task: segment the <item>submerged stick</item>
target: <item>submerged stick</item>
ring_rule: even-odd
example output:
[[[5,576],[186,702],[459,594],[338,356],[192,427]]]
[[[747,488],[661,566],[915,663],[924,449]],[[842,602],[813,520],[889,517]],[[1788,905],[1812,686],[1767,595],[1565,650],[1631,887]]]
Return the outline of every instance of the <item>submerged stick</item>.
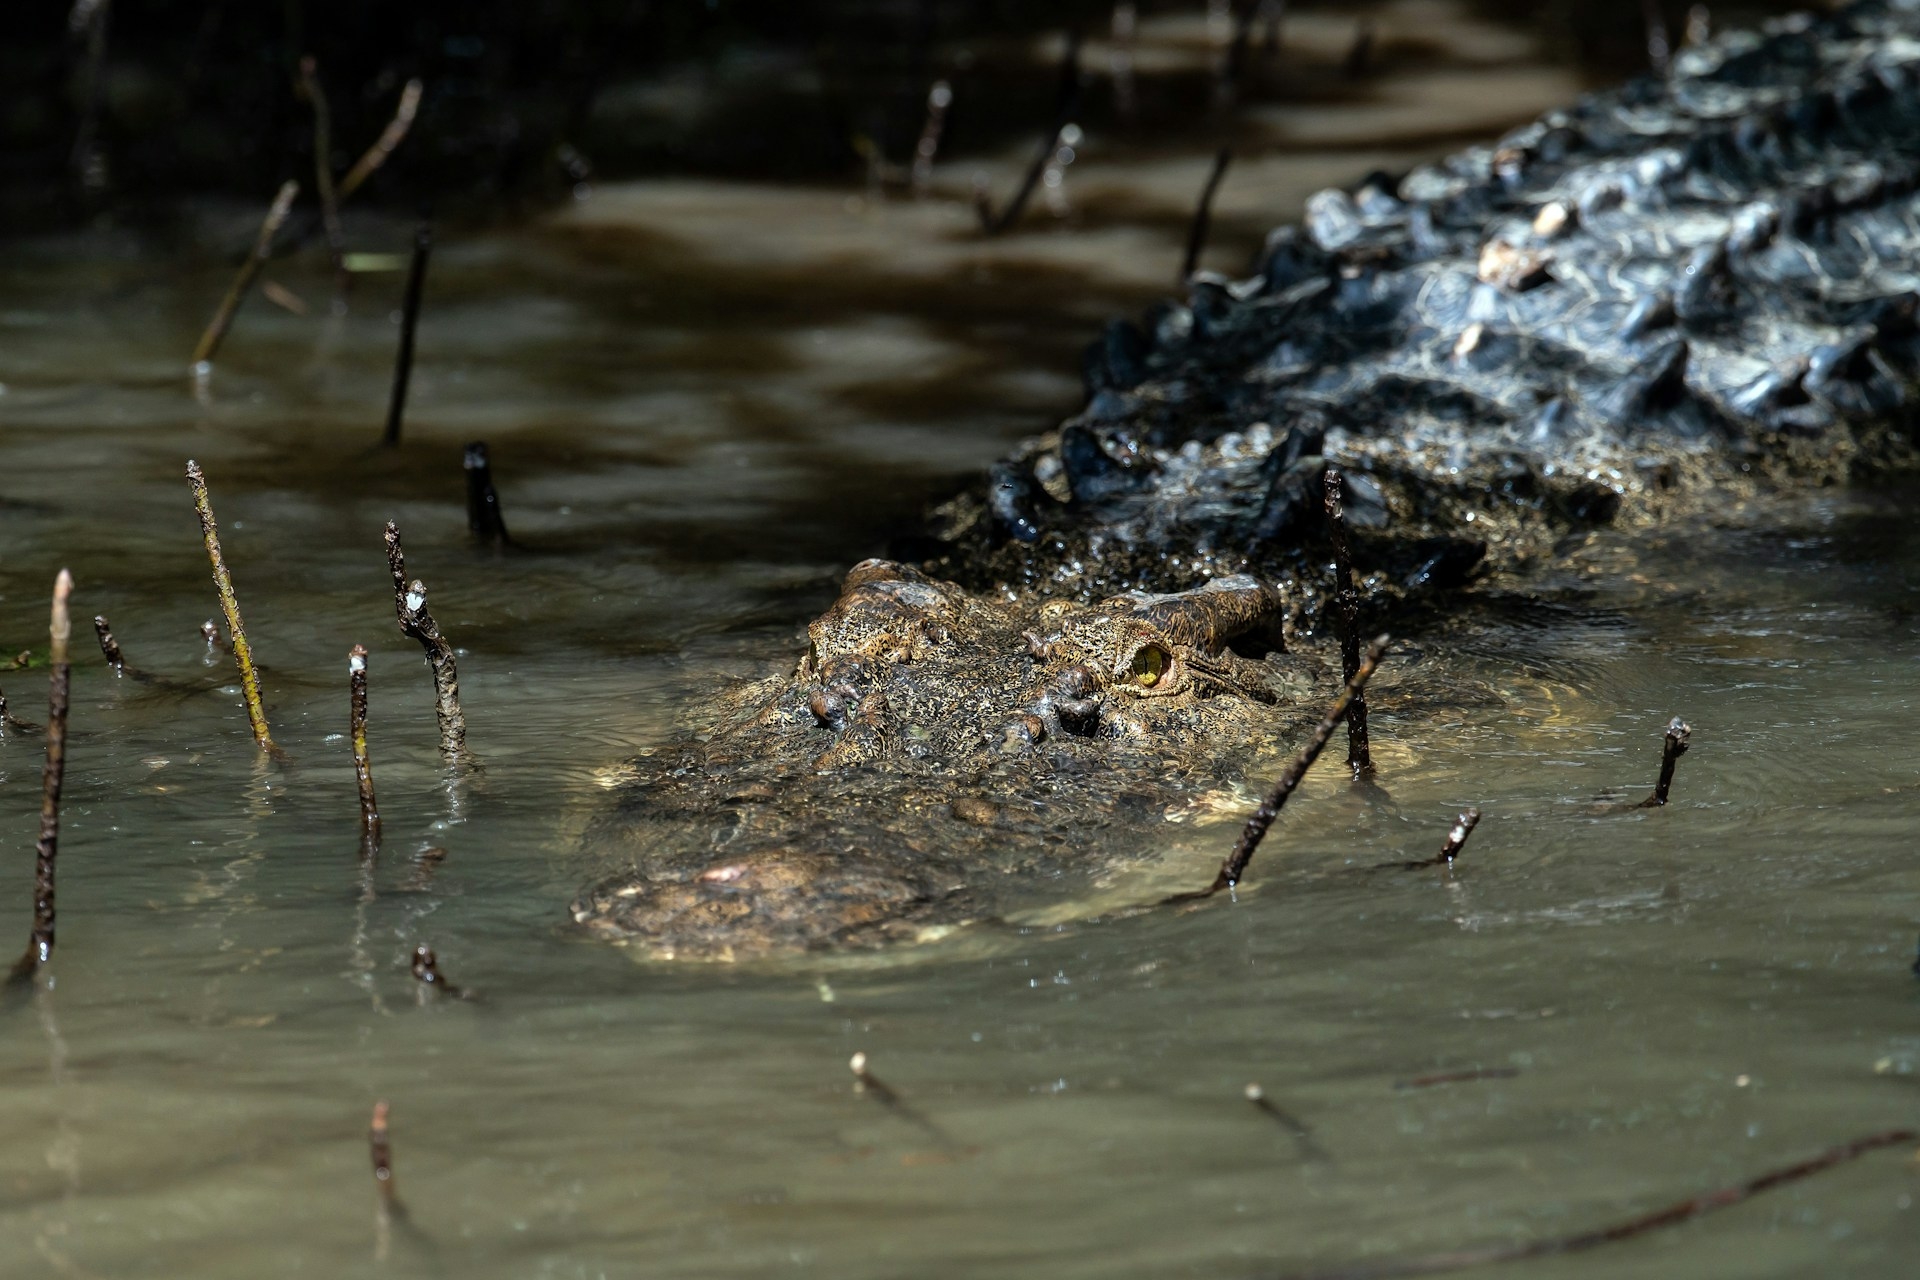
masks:
[[[69,602],[74,580],[64,567],[55,579],[50,614],[50,677],[49,714],[42,794],[40,832],[36,847],[34,910],[28,948],[11,969],[9,982],[26,980],[51,959],[55,943],[55,875],[58,845],[70,687],[69,643],[71,632]]]
[[[491,476],[488,448],[484,441],[476,441],[465,446],[463,463],[466,476],[468,517],[470,532],[482,544],[496,548],[504,548],[509,540],[498,497]]]
[[[1665,75],[1669,69],[1671,54],[1670,42],[1664,16],[1658,0],[1640,0],[1645,30],[1645,38],[1650,67],[1658,74]]]
[[[923,1130],[944,1146],[955,1146],[952,1137],[930,1119],[911,1106],[894,1090],[876,1077],[868,1068],[867,1055],[862,1051],[852,1055],[849,1065],[855,1079],[855,1092],[870,1095],[907,1120]]]
[[[1204,890],[1175,895],[1163,901],[1165,905],[1207,898],[1237,885],[1261,840],[1344,718],[1353,701],[1365,687],[1383,657],[1388,637],[1383,635],[1375,639],[1341,694],[1334,700],[1307,743],[1287,766],[1276,783],[1249,819],[1231,854],[1224,862],[1212,884]]]
[[[1432,1073],[1396,1081],[1393,1088],[1403,1091],[1453,1084],[1495,1079],[1506,1079],[1518,1077],[1521,1073],[1517,1067],[1494,1067]]]
[[[205,478],[196,461],[189,460],[186,469],[222,609],[227,623],[231,645],[239,672],[254,741],[263,749],[273,753],[278,750],[270,736],[250,648],[246,638],[231,578],[223,557]]]
[[[459,699],[457,666],[453,649],[440,633],[428,609],[425,584],[418,579],[408,582],[398,526],[389,520],[385,528],[385,539],[394,586],[398,621],[403,632],[421,644],[434,678],[441,753],[449,764],[472,763],[465,746],[465,722]]]
[[[1481,814],[1477,808],[1469,808],[1461,813],[1451,829],[1440,853],[1433,858],[1410,861],[1399,864],[1405,869],[1411,870],[1444,865],[1450,867],[1461,851],[1467,839],[1480,820]]]
[[[360,158],[341,180],[337,189],[337,197],[343,201],[352,195],[390,156],[407,135],[416,115],[422,94],[423,83],[416,78],[408,81],[403,88],[394,117],[376,141]]]
[[[109,666],[120,676],[128,674],[127,665],[122,652],[112,632],[107,618],[103,615],[95,615],[94,626],[101,650]]]
[[[1230,149],[1223,147],[1218,152],[1208,178],[1199,197],[1191,223],[1179,283],[1182,287],[1191,279],[1197,269],[1208,236],[1212,202],[1230,164],[1232,156]]]
[[[349,653],[350,691],[350,730],[361,822],[362,853],[369,857],[378,851],[381,835],[381,823],[375,797],[367,740],[367,650],[357,643]]]
[[[1670,722],[1664,734],[1662,766],[1654,793],[1634,808],[1658,808],[1667,804],[1678,758],[1686,753],[1690,744],[1690,726],[1676,716]]]
[[[1238,93],[1246,62],[1246,56],[1251,40],[1251,31],[1261,6],[1260,0],[1235,0],[1232,6],[1234,13],[1233,34],[1217,67],[1214,99],[1216,108],[1223,108],[1231,104]]]
[[[270,255],[273,239],[286,219],[299,190],[299,182],[290,180],[281,186],[262,224],[253,249],[244,261],[194,351],[191,362],[197,374],[206,372],[224,339],[251,283]]]
[[[1872,1134],[1835,1146],[1805,1160],[1760,1174],[1753,1178],[1694,1196],[1605,1227],[1525,1244],[1488,1246],[1445,1253],[1360,1264],[1331,1270],[1295,1273],[1287,1280],[1390,1280],[1581,1252],[1674,1225],[1738,1204],[1763,1193],[1850,1162],[1876,1150],[1920,1140],[1920,1129],[1895,1129]]]
[[[1301,1121],[1269,1099],[1259,1083],[1250,1083],[1245,1086],[1244,1096],[1254,1107],[1274,1120],[1289,1132],[1304,1153],[1317,1160],[1327,1160],[1332,1157],[1315,1141],[1309,1128]]]
[[[416,944],[410,963],[411,975],[424,986],[439,991],[451,999],[468,999],[468,991],[452,983],[440,972],[436,955],[427,944]]]
[[[312,109],[313,115],[316,191],[322,207],[322,217],[331,263],[342,284],[346,281],[344,232],[339,211],[339,203],[332,172],[332,147],[329,105],[324,90],[319,81],[316,60],[311,56],[303,56],[299,63],[301,89]]]
[[[384,1100],[378,1100],[373,1107],[368,1137],[370,1160],[378,1194],[383,1205],[395,1213],[405,1213],[399,1202],[395,1185],[389,1129],[389,1104]]]
[[[917,142],[911,169],[911,189],[916,196],[923,196],[931,187],[934,174],[934,164],[944,129],[946,115],[953,99],[953,92],[949,82],[943,79],[937,81],[931,86],[927,101],[927,112],[922,132]]]
[[[416,328],[426,269],[432,245],[431,224],[423,220],[416,230],[403,307],[400,341],[383,444],[390,447],[398,446],[413,360]]]
[[[1061,72],[1060,98],[1053,121],[1042,137],[1042,144],[1010,201],[997,216],[992,213],[991,202],[984,191],[976,190],[975,201],[984,234],[990,237],[1004,233],[1018,220],[1060,147],[1061,137],[1078,105],[1081,91],[1079,60],[1081,37],[1077,28],[1069,32]]]
[[[1349,80],[1361,79],[1369,72],[1374,43],[1374,30],[1372,22],[1366,18],[1361,18],[1356,25],[1355,34],[1344,59],[1343,74]]]
[[[33,733],[40,732],[41,726],[15,718],[11,715],[7,698],[3,690],[0,690],[0,736],[10,733]]]
[[[1134,69],[1134,44],[1137,27],[1137,6],[1127,0],[1122,0],[1113,6],[1110,23],[1110,76],[1115,114],[1120,120],[1130,122],[1135,114]]]
[[[1359,663],[1359,596],[1355,586],[1347,527],[1343,505],[1343,479],[1338,471],[1328,467],[1324,474],[1324,504],[1335,557],[1335,593],[1333,603],[1342,620],[1342,662],[1344,679],[1351,681]],[[1366,704],[1363,692],[1356,695],[1348,712],[1348,766],[1357,781],[1373,774]]]

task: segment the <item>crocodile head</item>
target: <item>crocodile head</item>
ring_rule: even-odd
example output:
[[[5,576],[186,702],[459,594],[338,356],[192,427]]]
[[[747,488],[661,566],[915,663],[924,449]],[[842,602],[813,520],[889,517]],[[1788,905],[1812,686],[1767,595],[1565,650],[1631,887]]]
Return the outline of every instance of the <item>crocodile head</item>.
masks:
[[[1225,763],[1272,739],[1303,692],[1300,668],[1284,652],[1281,593],[1246,576],[1224,577],[1178,594],[1129,594],[1092,604],[983,599],[901,564],[870,559],[851,570],[836,602],[807,628],[807,650],[793,674],[745,686],[725,701],[715,728],[638,762],[617,814],[601,830],[631,863],[573,903],[577,925],[664,956],[727,958],[885,942],[1010,909],[1033,879],[1099,870],[1110,855],[1066,838],[1124,815],[1156,815],[1223,781]]]

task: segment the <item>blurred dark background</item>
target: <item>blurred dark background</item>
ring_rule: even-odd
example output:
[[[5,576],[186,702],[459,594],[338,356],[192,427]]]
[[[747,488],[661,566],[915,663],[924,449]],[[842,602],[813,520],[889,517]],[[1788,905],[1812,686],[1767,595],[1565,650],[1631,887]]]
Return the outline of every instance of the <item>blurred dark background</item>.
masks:
[[[154,211],[183,196],[226,195],[263,203],[281,179],[313,175],[313,113],[298,89],[301,57],[314,57],[329,109],[336,171],[350,166],[392,117],[403,84],[417,76],[426,88],[411,138],[357,199],[389,205],[432,199],[440,208],[497,217],[553,200],[580,181],[669,172],[793,179],[858,178],[874,155],[910,156],[932,80],[953,77],[957,91],[944,151],[967,153],[1028,133],[1053,109],[1057,77],[1007,51],[1032,49],[1034,34],[1077,28],[1097,37],[1111,30],[1111,0],[435,0],[26,0],[10,8],[0,70],[8,89],[0,120],[0,220],[15,230]],[[1600,82],[1646,66],[1649,11],[1677,43],[1695,5],[1625,0],[1484,0],[1466,7],[1534,34],[1544,58],[1578,64]],[[1215,0],[1215,14],[1267,20],[1302,12],[1351,14],[1357,27],[1376,6]],[[1207,110],[1207,76],[1158,85],[1147,128]],[[1093,124],[1112,110],[1103,84],[1090,84],[1081,112]],[[1791,6],[1761,3],[1711,11],[1716,25]],[[1137,3],[1140,16],[1208,7],[1206,0]],[[1284,73],[1267,77],[1261,93],[1282,100],[1296,88]]]

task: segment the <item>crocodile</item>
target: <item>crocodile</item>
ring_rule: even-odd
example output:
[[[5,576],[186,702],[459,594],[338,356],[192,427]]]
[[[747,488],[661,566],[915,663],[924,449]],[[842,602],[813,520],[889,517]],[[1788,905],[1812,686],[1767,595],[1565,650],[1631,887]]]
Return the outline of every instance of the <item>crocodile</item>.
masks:
[[[696,732],[636,763],[604,830],[623,851],[623,866],[572,904],[577,926],[661,956],[733,959],[924,938],[1066,894],[1118,864],[1152,855],[1156,826],[1251,777],[1340,683],[1325,653],[1330,582],[1322,484],[1338,468],[1375,616],[1444,611],[1494,584],[1526,585],[1598,527],[1705,519],[1764,495],[1912,464],[1920,327],[1920,0],[1863,0],[1837,12],[1791,17],[1680,49],[1667,70],[1552,112],[1488,145],[1309,198],[1301,224],[1277,229],[1248,279],[1194,275],[1186,299],[1110,325],[1085,355],[1083,409],[1018,447],[883,560],[856,566],[792,672],[725,692]],[[1386,696],[1427,707],[1478,695],[1413,663]]]

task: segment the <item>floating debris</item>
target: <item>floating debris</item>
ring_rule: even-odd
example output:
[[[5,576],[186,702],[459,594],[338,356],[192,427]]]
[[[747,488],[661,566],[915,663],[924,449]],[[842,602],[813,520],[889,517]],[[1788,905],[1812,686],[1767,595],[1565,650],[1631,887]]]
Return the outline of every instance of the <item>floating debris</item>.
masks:
[[[231,647],[239,671],[251,728],[256,744],[271,753],[279,752],[271,738],[249,645],[246,638],[230,574],[224,560],[205,478],[196,461],[188,460],[185,474],[193,494],[218,595],[228,625]]]
[[[58,848],[70,685],[69,643],[71,632],[69,602],[74,582],[69,572],[62,568],[54,584],[50,615],[50,689],[45,762],[43,773],[40,832],[36,847],[33,921],[28,948],[11,969],[9,982],[29,980],[51,957],[55,944],[55,876]]]

